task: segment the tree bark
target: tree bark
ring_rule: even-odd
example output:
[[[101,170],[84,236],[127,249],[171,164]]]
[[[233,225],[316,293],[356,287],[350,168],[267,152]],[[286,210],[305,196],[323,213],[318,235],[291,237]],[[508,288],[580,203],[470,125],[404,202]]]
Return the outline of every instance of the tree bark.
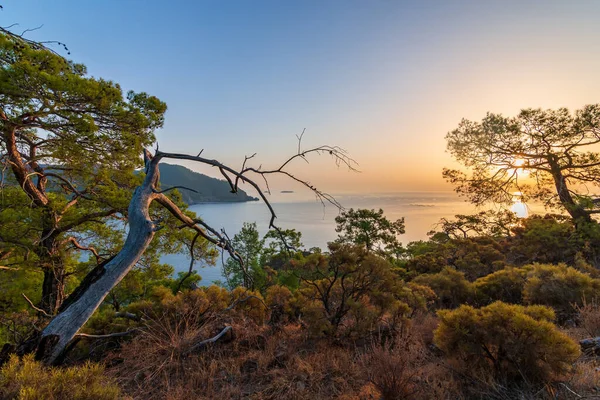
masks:
[[[65,296],[66,270],[65,271],[64,259],[60,256],[59,247],[56,237],[50,234],[42,243],[37,254],[40,260],[40,265],[43,269],[44,277],[42,287],[42,298],[39,307],[49,314],[54,315],[58,310],[64,300]],[[42,237],[48,236],[48,232],[42,232]]]

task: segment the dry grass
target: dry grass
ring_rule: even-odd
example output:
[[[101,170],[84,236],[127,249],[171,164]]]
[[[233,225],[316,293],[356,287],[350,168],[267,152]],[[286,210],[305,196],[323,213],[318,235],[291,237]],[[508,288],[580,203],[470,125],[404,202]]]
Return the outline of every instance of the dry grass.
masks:
[[[371,399],[459,400],[478,399],[510,400],[515,399],[557,399],[593,398],[600,395],[599,387],[600,369],[594,361],[580,359],[570,379],[549,385],[506,387],[473,370],[468,376],[460,372],[463,368],[461,361],[447,359],[432,345],[433,331],[437,325],[437,317],[427,314],[415,315],[408,328],[397,337],[371,341],[368,345],[359,347],[323,339],[310,339],[300,325],[288,324],[275,331],[240,315],[218,318],[204,318],[200,321],[189,318],[166,316],[149,324],[145,332],[123,346],[119,352],[114,354],[110,373],[117,378],[125,393],[136,399],[159,399],[180,400],[192,398],[199,399],[341,399],[348,400]],[[214,335],[225,324],[233,326],[234,337],[192,354],[186,354],[193,344]]]
[[[574,306],[578,314],[579,327],[583,329],[589,337],[595,337],[600,336],[600,305],[597,299],[595,299],[590,302],[584,300],[581,306],[577,305]]]
[[[325,342],[306,342],[299,327],[287,326],[274,335],[268,337],[268,328],[258,326],[247,320],[231,322],[236,339],[230,343],[218,344],[198,354],[185,355],[186,350],[198,337],[200,332],[207,332],[208,325],[200,329],[181,329],[176,332],[164,325],[166,333],[154,331],[142,335],[124,346],[118,356],[124,361],[111,370],[128,393],[137,399],[171,399],[175,400],[193,398],[203,399],[222,398],[274,399],[279,398],[302,399],[352,397],[365,390],[366,380],[361,378],[361,372],[353,359],[353,352],[340,347],[335,347]]]

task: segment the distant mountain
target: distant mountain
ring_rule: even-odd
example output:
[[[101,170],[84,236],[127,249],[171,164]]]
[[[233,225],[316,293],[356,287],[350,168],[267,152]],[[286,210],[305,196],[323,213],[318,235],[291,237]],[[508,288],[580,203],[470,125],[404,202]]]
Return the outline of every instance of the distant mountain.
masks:
[[[184,186],[196,190],[198,193],[183,189],[178,189],[184,201],[189,204],[193,204],[211,202],[237,202],[256,201],[258,199],[249,195],[239,188],[237,193],[231,193],[229,184],[225,180],[221,180],[207,176],[203,174],[195,172],[183,166],[163,163],[159,164],[161,187],[162,190],[175,186]]]

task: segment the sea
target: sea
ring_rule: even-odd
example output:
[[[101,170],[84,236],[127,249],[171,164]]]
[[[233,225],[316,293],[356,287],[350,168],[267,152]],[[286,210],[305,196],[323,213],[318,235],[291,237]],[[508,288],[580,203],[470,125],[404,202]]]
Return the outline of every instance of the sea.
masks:
[[[404,192],[400,193],[356,194],[342,194],[334,197],[344,208],[383,209],[386,217],[392,221],[404,217],[406,233],[398,237],[403,244],[413,241],[426,240],[428,231],[434,230],[442,217],[450,218],[457,214],[471,214],[482,211],[453,192]],[[277,216],[275,222],[280,228],[289,229],[293,228],[302,233],[302,242],[305,248],[319,247],[325,250],[327,243],[337,238],[335,218],[340,212],[338,208],[326,202],[322,203],[316,199],[296,200],[291,193],[288,200],[284,194],[278,194],[277,199],[272,205]],[[206,203],[189,206],[190,210],[194,212],[208,224],[219,231],[223,229],[231,239],[240,230],[244,222],[256,222],[259,232],[263,235],[267,232],[270,216],[269,210],[263,202],[256,201],[237,203]],[[216,281],[224,281],[221,272],[222,261],[220,257],[216,265],[212,266],[198,262],[194,267],[202,277],[201,285],[209,285]],[[173,265],[176,272],[189,270],[189,259],[188,254],[170,254],[162,256],[161,261]],[[516,198],[512,210],[526,214],[526,206]]]

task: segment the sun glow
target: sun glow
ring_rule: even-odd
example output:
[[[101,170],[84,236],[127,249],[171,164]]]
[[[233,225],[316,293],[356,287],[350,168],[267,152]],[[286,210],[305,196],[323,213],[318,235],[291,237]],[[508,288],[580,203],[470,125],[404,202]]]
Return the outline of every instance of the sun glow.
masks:
[[[521,158],[514,159],[513,166],[519,168],[524,166],[525,164],[525,160]]]

